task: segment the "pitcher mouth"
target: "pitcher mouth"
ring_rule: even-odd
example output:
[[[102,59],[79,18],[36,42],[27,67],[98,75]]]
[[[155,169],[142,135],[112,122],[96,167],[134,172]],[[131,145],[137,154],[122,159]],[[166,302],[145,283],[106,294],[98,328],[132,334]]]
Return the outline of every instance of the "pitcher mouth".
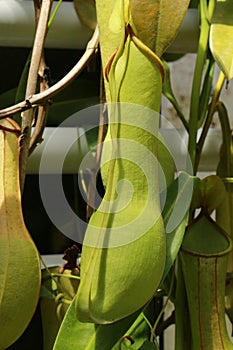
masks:
[[[225,239],[225,243],[220,243],[228,247],[223,247],[222,251],[218,244],[216,244],[216,251],[207,252],[207,250],[205,253],[205,246],[201,252],[201,246],[200,249],[194,248],[193,249],[190,247],[191,244],[192,243],[186,244],[190,246],[189,247],[185,247],[184,244],[186,235],[184,239],[183,243],[181,247],[181,251],[187,254],[191,255],[205,258],[220,257],[225,255],[229,253],[232,249],[233,248],[232,243],[231,237],[208,215],[207,215],[203,212],[202,211],[187,228],[186,231],[191,228],[191,226],[197,223],[203,218],[205,218],[215,229],[215,236],[217,233]],[[195,234],[193,234],[193,239],[195,242]],[[203,237],[205,236],[205,232],[203,232]]]

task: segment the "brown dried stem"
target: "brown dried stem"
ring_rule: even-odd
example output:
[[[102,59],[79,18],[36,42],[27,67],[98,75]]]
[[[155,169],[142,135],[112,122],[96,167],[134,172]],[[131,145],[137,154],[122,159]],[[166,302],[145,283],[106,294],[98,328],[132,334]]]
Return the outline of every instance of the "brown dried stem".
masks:
[[[39,106],[38,109],[35,128],[31,137],[29,151],[29,156],[33,151],[37,145],[43,141],[42,137],[44,129],[46,125],[47,118],[50,104],[50,100],[47,100],[45,104]],[[44,57],[44,53],[41,59],[39,72],[40,82],[40,92],[44,91],[49,88],[49,79],[50,81],[49,75],[48,68],[45,63]]]
[[[34,2],[35,5],[36,17],[37,20],[38,11],[40,11],[39,19],[37,25],[33,48],[26,89],[25,98],[27,99],[31,95],[35,94],[36,90],[38,77],[38,73],[42,55],[44,48],[44,44],[47,32],[48,23],[51,7],[54,0],[43,0],[40,10],[37,6],[37,2]],[[35,109],[31,108],[22,112],[22,121],[21,134],[19,143],[20,147],[20,155],[19,159],[20,165],[20,181],[21,191],[23,190],[26,172],[29,149],[31,134],[31,128],[33,121],[34,114],[34,110]]]
[[[35,128],[30,140],[29,152],[29,156],[33,151],[39,142],[40,143],[41,143],[43,139],[42,140],[43,131],[45,127],[49,108],[49,99],[45,104],[38,107],[36,122]],[[46,66],[45,59],[44,50],[43,50],[40,62],[39,72],[38,73],[40,81],[40,92],[45,90],[49,88],[50,82],[50,76],[48,67]],[[35,14],[36,23],[36,27],[37,29],[40,14],[41,6],[41,1],[39,0],[34,0]]]

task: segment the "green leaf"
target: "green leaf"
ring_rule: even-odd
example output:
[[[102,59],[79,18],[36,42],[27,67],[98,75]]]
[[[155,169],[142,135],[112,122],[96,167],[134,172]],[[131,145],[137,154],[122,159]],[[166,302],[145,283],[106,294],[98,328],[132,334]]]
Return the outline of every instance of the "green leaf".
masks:
[[[179,104],[173,92],[170,76],[170,70],[169,66],[167,62],[163,60],[163,64],[165,71],[165,78],[163,86],[163,93],[166,98],[171,102],[177,113],[179,117],[186,129],[188,129],[188,124],[186,120]]]
[[[77,99],[73,100],[66,100],[57,102],[57,101],[52,104],[49,110],[47,126],[57,126],[73,114],[81,110],[97,104],[99,100],[97,96],[96,97],[94,96],[95,97],[90,97]],[[90,120],[86,120],[86,116],[81,113],[80,113],[75,126],[78,124],[82,127],[83,127],[89,123],[90,126]],[[93,122],[93,125],[98,125],[98,116],[97,114],[95,119],[92,118],[91,122]]]
[[[191,251],[195,253],[204,254],[217,254],[222,251],[226,250],[230,248],[230,239],[222,232],[220,228],[212,218],[208,214],[206,215],[201,212],[195,220],[188,226],[182,246],[185,249]]]
[[[69,306],[69,300],[71,304],[71,302],[77,290],[77,288],[80,280],[68,278],[71,275],[75,276],[79,273],[77,269],[69,270],[65,269],[62,274],[59,274],[60,267],[53,267],[49,269],[49,273],[46,269],[42,271],[42,282],[40,304],[41,315],[43,334],[43,350],[51,350],[53,346],[55,340],[60,326],[66,312]],[[61,275],[52,278],[51,273],[57,274]]]
[[[58,316],[57,311],[58,308],[61,304],[58,305],[54,300],[42,297],[40,300],[41,323],[42,324],[43,336],[43,350],[51,350],[53,346],[55,340],[60,326],[61,325],[61,321]]]
[[[173,264],[179,251],[180,247],[182,243],[189,215],[189,206],[191,201],[193,189],[199,179],[184,172],[181,172],[177,178],[173,182],[170,186],[167,191],[167,197],[166,201],[165,206],[162,213],[167,233],[166,236],[166,260],[165,267],[163,275],[163,281],[166,277],[166,276]]]
[[[83,79],[78,78],[73,81],[70,85],[53,97],[51,106],[50,106],[48,115],[47,126],[56,126],[58,125],[73,114],[81,110],[91,106],[99,104],[99,87],[97,81],[93,80]],[[90,120],[86,120],[86,115],[85,117],[80,113],[75,126],[79,123],[81,127],[85,127],[86,124],[90,125]],[[96,117],[94,121],[92,116],[92,121],[93,125],[98,125],[98,113],[96,113]]]
[[[122,320],[109,325],[96,325],[92,323],[84,323],[79,321],[76,317],[75,308],[76,299],[75,297],[67,312],[64,319],[59,331],[54,345],[53,350],[110,350],[125,333],[130,327],[140,313],[139,311]]]
[[[74,0],[74,6],[80,20],[83,24],[92,29],[94,29],[96,25],[97,21],[96,16],[95,1],[93,0]]]
[[[210,35],[210,47],[213,55],[216,61],[220,68],[223,72],[228,80],[232,79],[233,75],[233,20],[233,4],[232,0],[217,0],[211,24]]]
[[[145,309],[138,317],[129,329],[125,334],[115,346],[112,350],[119,350],[119,345],[121,346],[121,350],[127,349],[130,348],[130,350],[137,350],[143,344],[146,339],[149,339],[151,329],[146,321],[144,315],[142,314],[147,314],[150,310],[151,306],[149,303],[148,305]]]
[[[192,201],[192,210],[193,210],[200,207],[205,208],[209,214],[215,209],[216,209],[220,206],[224,199],[226,194],[226,190],[223,182],[219,176],[215,175],[211,175],[201,180],[197,187],[195,189]]]
[[[66,87],[52,98],[54,102],[59,102],[63,101],[80,99],[90,97],[98,97],[99,95],[99,83],[97,79],[92,79],[88,78],[86,79],[78,77]],[[53,81],[53,84],[57,82],[58,81]]]
[[[52,293],[46,286],[42,285],[41,287],[40,294],[40,298],[44,298],[54,300],[55,298],[55,294]]]
[[[0,103],[1,109],[4,108],[8,107],[15,104],[15,98],[16,92],[16,88],[14,88],[9,90],[8,90],[0,94]]]
[[[159,134],[158,141],[158,160],[161,167],[162,172],[161,176],[164,176],[166,181],[166,187],[168,187],[172,182],[174,180],[175,166],[174,160],[164,140],[163,139],[161,134]],[[158,182],[162,185],[162,179]]]
[[[226,312],[231,322],[232,324],[233,322],[233,306],[232,308],[233,302],[233,292],[232,294],[233,286],[233,281],[232,279],[226,283],[226,287],[225,302]]]
[[[189,5],[189,0],[178,0],[174,1],[158,0],[131,0],[131,12],[134,24],[136,28],[139,38],[160,57],[173,41],[181,25]]]
[[[58,272],[58,267],[53,267],[51,268],[42,270],[41,287],[40,294],[40,298],[53,299],[54,299],[58,292],[57,287],[57,285],[54,279],[51,278],[51,274],[50,273]],[[49,269],[49,273],[48,271]]]
[[[29,70],[30,66],[31,58],[32,51],[30,51],[22,72],[19,83],[18,84],[15,97],[15,103],[18,103],[25,100],[25,94],[27,83]],[[21,124],[21,113],[17,113],[14,117],[14,119],[20,126]]]
[[[140,350],[155,350],[157,349],[155,345],[149,341],[147,339],[139,349]]]

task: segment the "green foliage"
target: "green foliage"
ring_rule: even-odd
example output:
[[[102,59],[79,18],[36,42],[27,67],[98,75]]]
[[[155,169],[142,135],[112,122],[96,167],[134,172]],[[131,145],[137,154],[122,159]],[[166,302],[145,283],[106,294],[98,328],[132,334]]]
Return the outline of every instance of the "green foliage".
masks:
[[[31,51],[30,53],[25,64],[21,75],[20,80],[16,89],[15,90],[15,98],[13,102],[10,104],[16,103],[16,104],[24,100],[25,99],[25,95],[28,77],[31,59]],[[20,125],[21,125],[21,115],[22,114],[18,113],[14,116],[14,120]]]
[[[140,346],[139,350],[152,350],[156,349],[156,346],[152,343],[148,341],[145,341],[141,347]]]
[[[192,336],[191,341],[191,348],[198,349],[202,348],[217,350],[222,347],[228,350],[233,349],[233,345],[231,342],[226,329],[224,300],[225,296],[225,280],[227,264],[229,253],[232,248],[232,243],[229,238],[209,216],[201,212],[198,216],[187,229],[180,255],[182,264],[189,308],[190,322]]]
[[[1,322],[0,333],[0,349],[3,350],[14,343],[22,334],[28,325],[35,311],[39,296],[41,278],[39,256],[36,248],[28,232],[24,223],[21,206],[21,196],[19,184],[18,153],[18,145],[17,132],[20,128],[14,123],[8,119],[2,119],[0,122],[0,162],[1,176],[0,191],[1,195],[0,200],[1,204],[0,221],[0,254],[1,258],[0,273],[0,318]]]
[[[63,322],[58,333],[57,339],[56,339],[53,350],[82,350],[107,350],[111,349],[130,327],[137,317],[140,312],[137,312],[124,319],[109,325],[96,325],[93,323],[84,323],[77,320],[75,309],[76,300],[75,297],[66,314]]]
[[[232,17],[233,9],[233,4],[231,0],[217,0],[211,24],[210,39],[210,47],[213,55],[220,68],[223,72],[228,80],[233,79],[233,43],[232,39],[233,35],[233,15]]]
[[[75,9],[81,22],[94,30],[97,22],[100,32],[101,57],[108,108],[108,131],[104,143],[101,172],[105,188],[105,195],[98,209],[92,216],[88,226],[82,252],[81,281],[59,276],[57,268],[52,271],[58,274],[55,280],[45,273],[41,289],[41,307],[44,336],[44,350],[123,350],[158,350],[155,337],[157,321],[150,324],[149,302],[161,292],[173,302],[176,310],[176,350],[199,349],[214,350],[226,344],[226,349],[233,349],[225,329],[224,305],[226,254],[230,254],[228,265],[230,281],[227,285],[225,301],[228,315],[233,320],[232,278],[233,256],[230,252],[231,242],[223,230],[233,237],[232,226],[232,136],[226,108],[219,100],[225,77],[229,81],[233,76],[233,0],[181,0],[170,2],[163,0],[118,0],[112,1],[74,0]],[[0,321],[0,350],[4,350],[18,339],[28,325],[37,304],[40,284],[40,270],[38,253],[25,227],[22,217],[18,179],[17,137],[3,127],[10,127],[5,120],[1,124],[0,170],[1,176],[0,254],[1,258],[0,275]],[[219,113],[223,143],[217,173],[201,180],[182,171],[174,180],[175,167],[172,157],[162,138],[158,137],[159,115],[162,90],[165,97],[171,102],[188,134],[188,150],[195,173],[197,172],[202,150],[214,113]],[[185,116],[173,92],[168,63],[159,60],[178,32],[188,7],[199,7],[200,23],[200,36],[192,88],[189,118]],[[74,113],[99,102],[99,82],[77,79],[53,98],[49,113],[47,126],[55,126]],[[24,100],[29,68],[29,56],[17,88],[3,93],[0,97],[0,106],[5,107]],[[86,134],[91,152],[96,147],[97,132],[95,128]],[[215,61],[222,72],[212,95]],[[159,208],[165,193],[160,194],[161,181],[166,188],[166,200],[163,209]],[[216,209],[217,224],[209,215]],[[79,119],[80,126],[85,129],[87,121]],[[22,117],[18,114],[13,117],[20,123]],[[161,166],[162,171],[159,175],[157,160]],[[202,126],[200,139],[197,131]],[[200,214],[196,217],[196,209],[200,209]],[[137,110],[132,110],[132,104],[137,106]],[[56,13],[51,16],[50,25]],[[193,334],[189,338],[189,328]],[[189,319],[186,314],[189,307]]]
[[[111,158],[108,158],[106,188],[105,195],[98,209],[92,216],[86,232],[82,253],[81,283],[77,294],[76,307],[77,316],[82,322],[111,323],[129,315],[145,305],[154,295],[161,278],[165,261],[165,238],[162,220],[159,210],[159,202],[158,191],[154,190],[158,182],[155,171],[150,171],[150,167],[157,162],[149,157],[150,153],[157,155],[156,137],[158,132],[158,113],[151,114],[151,110],[159,111],[162,81],[160,71],[156,64],[151,64],[151,58],[138,48],[129,35],[125,43],[125,24],[128,20],[123,2],[118,2],[119,11],[110,16],[110,23],[106,25],[106,19],[102,17],[103,13],[98,14],[98,21],[101,31],[104,27],[109,40],[101,42],[101,48],[107,47],[110,39],[115,35],[113,27],[118,32],[119,48],[110,67],[109,78],[110,102],[128,102],[119,106],[109,105],[109,127],[104,148],[112,147]],[[133,198],[127,199],[129,192],[127,185],[130,181],[133,191]],[[139,105],[136,109],[138,122],[134,118],[132,103]],[[148,92],[142,95],[140,90],[143,83]],[[111,14],[112,4],[105,6]],[[128,88],[134,81],[134,91]],[[140,256],[140,267],[137,269],[137,263]],[[125,283],[127,283],[127,294],[125,294]],[[121,179],[122,187],[117,186]],[[134,75],[138,73],[136,81]],[[139,106],[149,107],[148,109]],[[118,197],[116,202],[116,193]]]
[[[97,23],[96,20],[96,13],[95,4],[93,0],[74,0],[74,6],[80,20],[83,24],[92,29],[94,29]]]
[[[187,226],[189,215],[189,207],[191,199],[190,195],[192,194],[194,187],[198,181],[198,178],[192,177],[186,173],[182,172],[179,175],[168,188],[167,193],[167,199],[162,213],[166,229],[168,232],[166,235],[166,260],[165,267],[162,280],[165,279],[174,262],[176,258],[183,240],[186,224]],[[171,232],[170,227],[174,227]]]
[[[189,4],[189,0],[178,0],[168,4],[167,1],[161,0],[149,0],[145,1],[137,0],[132,0],[130,3],[130,8],[133,21],[137,31],[138,37],[160,57],[161,57],[164,52],[170,45],[174,39],[181,25]]]
[[[223,182],[218,176],[214,175],[210,175],[205,178],[201,181],[199,183],[195,188],[192,202],[191,209],[193,210],[197,208],[204,208],[207,213],[211,214],[213,210],[217,209],[221,204],[223,201],[225,197],[226,192],[225,187]]]
[[[146,310],[141,313],[140,314],[136,320],[125,334],[118,342],[113,349],[114,350],[122,350],[126,349],[135,350],[139,349],[142,344],[143,344],[145,339],[149,339],[150,333],[150,328],[145,318],[145,314],[147,310]]]
[[[170,69],[168,63],[165,61],[163,61],[163,63],[165,71],[165,78],[163,86],[163,94],[172,104],[173,105],[185,128],[188,129],[188,124],[183,114],[180,106],[173,92],[170,76]]]

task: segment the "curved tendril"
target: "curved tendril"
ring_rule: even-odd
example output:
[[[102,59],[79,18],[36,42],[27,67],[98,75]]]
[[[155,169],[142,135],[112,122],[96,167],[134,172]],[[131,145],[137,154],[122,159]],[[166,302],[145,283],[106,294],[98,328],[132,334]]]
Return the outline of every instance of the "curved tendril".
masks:
[[[165,71],[163,65],[163,64],[159,57],[148,47],[136,36],[130,24],[127,25],[127,30],[132,40],[139,50],[140,50],[146,55],[150,57],[153,62],[155,62],[161,73],[162,81],[164,82],[165,75]]]
[[[110,57],[105,67],[104,74],[107,81],[108,83],[109,81],[109,75],[112,63],[119,49],[119,45],[114,51]]]
[[[146,55],[154,62],[155,62],[160,71],[162,79],[162,82],[164,82],[165,76],[165,70],[162,62],[158,56],[148,47],[136,36],[130,24],[128,23],[126,27],[125,42],[129,34],[131,39],[132,40],[136,47],[140,50]],[[109,59],[107,64],[106,65],[104,74],[107,81],[109,81],[109,73],[111,69],[112,64],[117,53],[119,49],[119,47],[117,47],[112,54]]]

